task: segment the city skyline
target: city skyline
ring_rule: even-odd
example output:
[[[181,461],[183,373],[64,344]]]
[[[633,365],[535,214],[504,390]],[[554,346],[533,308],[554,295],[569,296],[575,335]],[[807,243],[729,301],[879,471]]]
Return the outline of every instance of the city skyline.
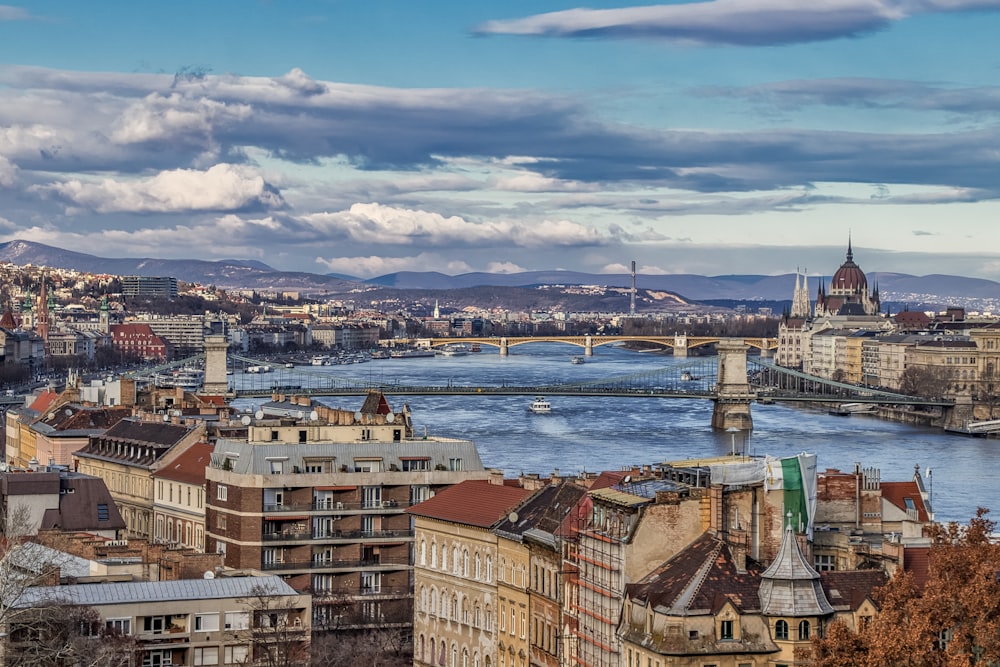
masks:
[[[0,241],[24,239],[101,256],[260,260],[278,269],[370,277],[397,271],[512,272],[552,269],[621,274],[635,258],[639,273],[750,274],[830,273],[842,260],[849,233],[863,270],[1000,278],[1000,255],[988,243],[997,205],[997,63],[992,44],[1000,22],[1000,0],[837,0],[812,6],[783,0],[716,0],[670,4],[545,2],[467,3],[250,3],[128,5],[28,2],[0,6]]]

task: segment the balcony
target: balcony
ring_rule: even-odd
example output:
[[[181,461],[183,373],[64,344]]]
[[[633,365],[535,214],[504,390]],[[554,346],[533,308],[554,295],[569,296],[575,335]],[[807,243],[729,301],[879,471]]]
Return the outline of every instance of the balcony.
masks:
[[[307,562],[279,562],[263,563],[261,570],[288,570],[311,569],[321,569],[325,570],[340,569],[351,571],[366,569],[378,571],[385,570],[396,570],[405,569],[412,566],[408,557],[384,557],[377,559],[327,559],[319,557]]]
[[[307,511],[324,512],[331,512],[377,510],[381,513],[399,513],[415,504],[408,501],[390,500],[368,501],[358,502],[315,500],[311,502],[287,503],[278,504],[268,503],[263,504],[263,512],[268,513],[299,512]]]
[[[349,588],[317,589],[312,592],[314,598],[326,602],[342,602],[354,599],[391,599],[412,598],[412,592],[408,586],[381,586],[379,587],[361,587]]]

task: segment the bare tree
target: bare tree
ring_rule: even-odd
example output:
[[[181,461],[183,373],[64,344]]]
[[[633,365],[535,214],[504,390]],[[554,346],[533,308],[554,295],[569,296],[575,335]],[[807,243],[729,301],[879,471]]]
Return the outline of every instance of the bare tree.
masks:
[[[310,663],[310,630],[307,609],[296,596],[284,595],[261,583],[253,588],[250,596],[241,601],[248,606],[251,616],[251,663],[263,667],[290,667],[306,665]]]
[[[906,368],[901,375],[899,391],[904,394],[930,399],[940,399],[948,396],[953,378],[952,371],[941,367],[911,365]]]
[[[312,651],[312,667],[405,667],[413,664],[413,658],[409,643],[398,630],[387,629],[366,629],[355,632],[341,631],[318,634],[313,638]]]

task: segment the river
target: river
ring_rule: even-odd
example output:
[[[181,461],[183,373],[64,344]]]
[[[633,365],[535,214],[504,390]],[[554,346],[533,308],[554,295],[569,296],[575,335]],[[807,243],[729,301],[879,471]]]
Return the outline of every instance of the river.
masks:
[[[918,464],[932,493],[936,520],[966,523],[980,505],[991,509],[1000,518],[1000,489],[994,473],[1000,460],[1000,441],[948,435],[938,430],[881,421],[869,415],[831,416],[823,409],[753,404],[754,429],[750,435],[713,431],[711,425],[712,401],[695,399],[549,396],[553,408],[551,414],[533,414],[527,409],[531,396],[397,396],[388,395],[390,405],[398,411],[404,401],[409,404],[417,433],[473,439],[486,466],[503,469],[506,474],[599,471],[672,460],[723,455],[736,451],[757,455],[789,456],[803,451],[818,454],[818,469],[852,470],[855,463],[880,469],[882,481],[910,480]],[[655,369],[688,360],[599,346],[583,365],[569,362],[581,350],[567,345],[531,344],[512,347],[508,357],[500,357],[494,348],[484,347],[482,352],[453,357],[374,360],[368,363],[318,368],[341,377],[399,385],[532,385],[595,380]],[[328,405],[354,409],[360,406],[361,397],[331,397],[319,399]],[[235,405],[245,407],[255,402],[241,399]]]

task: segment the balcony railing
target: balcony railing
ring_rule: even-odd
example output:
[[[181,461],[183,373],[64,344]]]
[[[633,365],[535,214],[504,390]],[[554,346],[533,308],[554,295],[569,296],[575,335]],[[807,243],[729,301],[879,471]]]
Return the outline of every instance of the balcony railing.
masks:
[[[301,531],[289,532],[283,531],[272,533],[263,533],[261,537],[262,541],[282,541],[343,540],[412,538],[415,532],[411,530],[376,530],[372,531],[352,530],[319,530],[315,531]]]
[[[384,557],[377,559],[354,560],[340,559],[326,559],[318,557],[307,562],[303,561],[293,562],[277,562],[265,563],[261,566],[263,570],[326,569],[349,569],[356,570],[369,568],[374,569],[397,569],[411,566],[409,557]]]
[[[313,589],[312,593],[314,598],[319,598],[325,601],[345,600],[351,598],[381,596],[392,598],[405,598],[412,597],[412,592],[408,586],[382,586],[378,587],[357,587],[347,588]]]
[[[262,512],[270,513],[316,511],[328,511],[333,512],[367,510],[374,510],[390,512],[399,512],[416,504],[408,501],[394,500],[364,501],[333,501],[323,499],[310,502],[284,502],[280,504],[270,503],[264,503]]]

